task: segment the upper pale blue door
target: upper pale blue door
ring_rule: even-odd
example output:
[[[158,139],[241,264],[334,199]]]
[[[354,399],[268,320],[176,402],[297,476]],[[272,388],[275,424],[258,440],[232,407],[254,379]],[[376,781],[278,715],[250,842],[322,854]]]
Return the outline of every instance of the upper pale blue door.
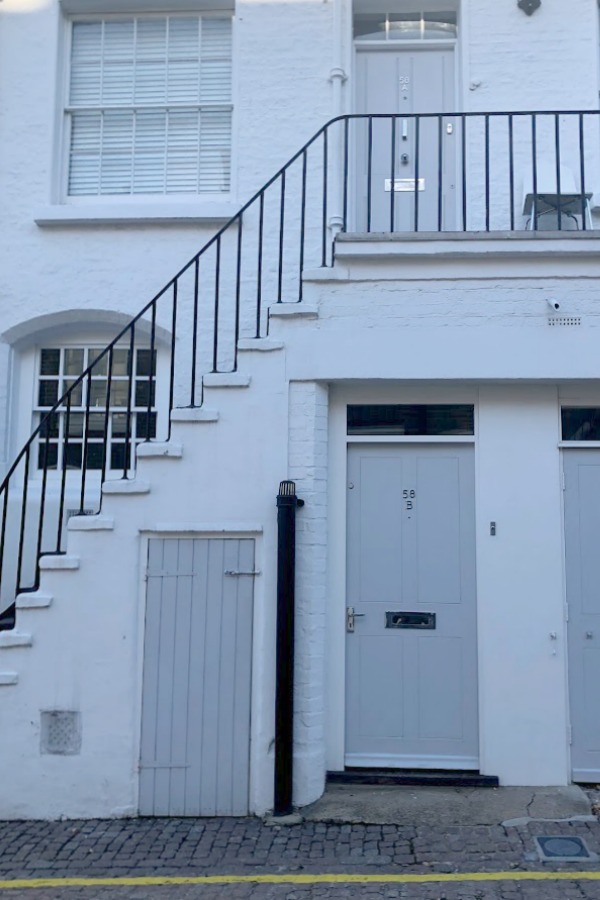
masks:
[[[568,634],[570,709],[572,738],[571,755],[573,781],[600,782],[600,502],[600,452],[595,450],[569,450],[564,452],[566,581],[568,612]]]
[[[354,125],[358,138],[357,173],[357,231],[423,231],[454,230],[456,220],[456,159],[458,134],[455,119],[448,117],[440,121],[436,116],[420,119],[418,124],[411,114],[452,112],[455,108],[454,52],[450,49],[404,50],[357,50],[357,112],[365,114],[393,114],[394,140],[392,144],[392,118],[357,121]],[[394,191],[392,196],[392,167],[394,171]]]
[[[355,612],[354,629],[347,632],[346,766],[478,769],[478,728],[473,448],[465,445],[431,446],[356,445],[349,448],[348,481],[347,607]]]

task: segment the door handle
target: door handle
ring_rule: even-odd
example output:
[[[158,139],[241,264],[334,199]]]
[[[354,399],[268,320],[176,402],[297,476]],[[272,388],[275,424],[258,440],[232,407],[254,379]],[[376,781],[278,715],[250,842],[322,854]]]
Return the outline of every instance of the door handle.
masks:
[[[355,613],[354,607],[348,607],[346,611],[346,629],[348,633],[353,633],[355,630],[355,619],[358,618],[365,617],[366,614],[361,614]]]
[[[407,142],[408,138],[408,121],[407,119],[403,119],[402,124],[402,140]]]

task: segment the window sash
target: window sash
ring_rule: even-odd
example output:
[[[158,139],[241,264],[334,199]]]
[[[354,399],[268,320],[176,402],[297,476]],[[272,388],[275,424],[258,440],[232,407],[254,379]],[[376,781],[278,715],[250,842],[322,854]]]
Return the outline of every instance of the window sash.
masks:
[[[37,441],[36,467],[42,469],[48,448],[47,467],[49,471],[62,471],[63,465],[72,470],[81,471],[84,451],[87,443],[87,469],[91,471],[105,469],[109,472],[131,467],[134,447],[143,440],[156,437],[157,419],[156,395],[157,391],[156,372],[157,354],[155,349],[150,376],[149,347],[136,347],[134,351],[131,379],[127,373],[129,366],[129,349],[123,345],[114,348],[111,378],[111,395],[107,415],[106,400],[108,376],[108,356],[99,362],[97,375],[92,373],[87,434],[86,421],[88,380],[86,376],[74,391],[75,397],[69,409],[69,435],[66,441],[67,405],[61,405],[43,427]],[[38,426],[54,404],[92,362],[103,348],[80,345],[42,348],[38,356],[38,370],[36,380],[36,402],[34,406],[34,427]],[[43,354],[49,351],[59,354],[56,371],[43,371]],[[41,385],[56,385],[56,390],[46,403],[41,403]],[[126,432],[129,390],[131,393],[131,411],[129,441]],[[67,369],[67,354],[74,364],[72,372]],[[103,460],[103,447],[106,446],[107,460]]]
[[[188,15],[173,16],[104,17],[73,21],[68,94],[64,117],[68,148],[67,194],[71,197],[128,195],[221,194],[230,191],[232,127],[231,78],[232,59],[231,44],[231,15]]]

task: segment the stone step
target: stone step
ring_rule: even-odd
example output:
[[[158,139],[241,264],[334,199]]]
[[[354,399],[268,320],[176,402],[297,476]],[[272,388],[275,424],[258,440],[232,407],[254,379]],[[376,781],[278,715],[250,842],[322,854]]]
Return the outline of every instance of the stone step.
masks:
[[[38,590],[31,592],[23,592],[18,594],[16,598],[16,608],[22,610],[29,610],[49,608],[53,601],[53,596],[49,593]]]
[[[69,518],[67,527],[69,531],[107,531],[114,530],[114,518],[102,515],[84,516],[78,516],[76,515]]]
[[[203,383],[205,388],[249,388],[252,378],[248,375],[236,372],[229,373],[210,373],[204,376]]]
[[[150,483],[137,478],[131,478],[127,479],[110,480],[103,483],[101,492],[105,495],[135,495],[148,494],[150,491]]]
[[[176,408],[171,411],[171,421],[179,423],[213,423],[219,421],[219,410],[202,407],[186,407],[184,408]]]
[[[183,446],[179,443],[171,441],[161,442],[148,441],[138,445],[136,449],[136,454],[138,459],[155,459],[159,458],[164,459],[181,459],[183,455]]]
[[[32,635],[28,633],[19,632],[14,630],[10,631],[0,632],[0,649],[10,649],[27,647],[31,647],[33,642]]]
[[[18,682],[18,674],[14,672],[0,672],[0,686],[15,686]]]
[[[58,571],[75,570],[79,569],[80,564],[80,560],[78,556],[66,554],[48,554],[41,556],[39,563],[40,569],[44,571]]]

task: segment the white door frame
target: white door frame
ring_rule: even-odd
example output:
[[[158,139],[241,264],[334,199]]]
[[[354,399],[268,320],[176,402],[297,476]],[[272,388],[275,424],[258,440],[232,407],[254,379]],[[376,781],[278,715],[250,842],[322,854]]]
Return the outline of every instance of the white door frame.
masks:
[[[477,484],[477,389],[473,387],[383,383],[379,385],[367,384],[352,386],[330,384],[328,519],[328,546],[329,554],[326,623],[328,653],[326,659],[326,766],[328,771],[340,771],[344,770],[346,706],[346,553],[348,445],[356,443],[381,444],[469,444],[475,446],[475,480]],[[427,437],[397,436],[347,436],[346,405],[356,403],[469,403],[475,406],[475,436],[447,436]],[[479,695],[479,732],[480,760],[482,756],[481,729],[481,713],[482,691]],[[478,682],[480,678],[481,661],[478,654]]]

